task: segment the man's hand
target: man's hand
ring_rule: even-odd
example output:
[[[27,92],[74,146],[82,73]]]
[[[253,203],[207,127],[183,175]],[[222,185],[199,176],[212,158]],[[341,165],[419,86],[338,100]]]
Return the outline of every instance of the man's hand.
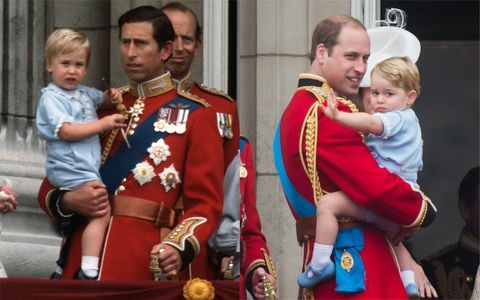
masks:
[[[60,202],[60,208],[64,214],[68,214],[74,212],[88,218],[95,218],[105,216],[109,209],[108,194],[104,184],[97,180],[93,180],[86,183],[74,190],[65,193],[62,200]]]
[[[151,255],[158,255],[158,260],[159,266],[162,270],[162,272],[167,278],[171,278],[176,276],[181,267],[182,263],[181,259],[180,254],[177,249],[165,243],[161,243],[156,245],[152,248]]]
[[[252,286],[255,298],[261,300],[266,299],[265,296],[265,289],[264,285],[263,280],[264,277],[269,280],[272,284],[274,291],[276,291],[276,279],[271,275],[266,272],[264,268],[260,267],[259,266],[254,272],[252,276]]]
[[[422,298],[438,298],[438,295],[434,287],[432,286],[424,272],[422,267],[419,265],[412,259],[412,263],[411,263],[415,278],[415,282],[419,290],[421,299]]]
[[[402,242],[404,238],[409,237],[416,233],[419,229],[419,227],[417,227],[405,228],[400,226],[398,230],[395,234],[389,234],[387,231],[387,238],[396,246],[401,242]]]

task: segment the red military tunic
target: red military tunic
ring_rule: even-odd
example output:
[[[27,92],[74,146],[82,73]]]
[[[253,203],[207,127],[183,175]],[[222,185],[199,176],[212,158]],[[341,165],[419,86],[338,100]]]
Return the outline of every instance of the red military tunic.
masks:
[[[222,91],[211,88],[193,81],[190,73],[186,78],[180,81],[174,80],[174,82],[177,86],[177,90],[180,92],[185,91],[197,96],[207,101],[212,107],[217,114],[217,125],[220,131],[221,124],[225,121],[226,132],[219,132],[223,139],[224,161],[225,169],[227,169],[238,152],[239,141],[240,137],[239,128],[239,120],[236,102],[225,93]],[[221,117],[226,117],[222,122]]]
[[[255,170],[252,149],[251,145],[246,138],[241,137],[240,146],[241,151],[240,154],[241,163],[240,170],[240,183],[241,201],[240,205],[241,219],[241,243],[242,247],[241,251],[242,255],[240,279],[240,295],[241,299],[246,299],[246,295],[245,288],[252,290],[251,281],[253,273],[258,267],[262,267],[270,274],[277,277],[272,262],[269,255],[269,249],[266,243],[265,237],[261,229],[261,223],[256,206],[255,187]]]
[[[192,264],[179,273],[179,279],[190,279],[189,268],[193,277],[202,277],[210,280],[214,279],[206,270],[209,264],[207,246],[207,240],[219,223],[223,204],[222,189],[223,167],[217,161],[222,158],[221,143],[215,123],[214,111],[201,99],[189,96],[181,97],[186,111],[191,106],[199,106],[194,110],[190,110],[188,115],[166,104],[179,97],[168,74],[141,85],[131,83],[129,91],[123,95],[123,103],[128,110],[136,110],[138,119],[131,117],[136,126],[131,125],[132,132],[128,135],[132,150],[139,150],[142,158],[133,170],[128,173],[114,193],[114,195],[141,198],[151,204],[162,204],[170,210],[183,203],[183,212],[178,215],[178,222],[174,222],[172,231],[161,240],[176,248],[182,256],[183,263],[187,264],[193,259]],[[160,229],[152,222],[124,212],[120,216],[115,213],[116,198],[112,199],[113,214],[105,241],[99,276],[99,280],[151,280],[152,276],[149,268],[151,248],[160,242]],[[139,149],[135,141],[136,131],[148,117],[153,115],[158,121],[147,130],[154,131],[162,116],[162,111],[168,115],[168,122],[173,123],[181,115],[186,123],[185,130],[166,134],[161,142],[154,139],[155,144],[148,142],[146,149]],[[80,246],[82,227],[75,231],[70,245],[62,278],[71,278],[80,264]],[[103,153],[108,158],[104,166],[112,159],[125,143],[121,133],[106,135],[103,141]],[[59,216],[50,202],[49,183],[45,180],[39,192],[39,204],[51,216]],[[154,148],[154,145],[170,152],[162,161],[155,151],[148,152],[147,148]],[[121,162],[117,166],[113,166],[113,173],[122,166]],[[145,140],[140,136],[137,141]],[[127,161],[129,157],[120,157]],[[113,143],[108,139],[114,137]],[[144,107],[138,106],[144,102]],[[179,176],[173,176],[177,171]],[[170,178],[164,179],[170,173]]]
[[[311,74],[301,74],[299,82],[299,87],[283,113],[279,126],[279,139],[282,159],[285,171],[292,185],[305,201],[301,204],[289,202],[292,213],[297,221],[315,214],[315,201],[325,192],[343,191],[358,204],[402,225],[414,226],[421,225],[429,210],[429,199],[401,179],[384,168],[380,168],[369,152],[358,132],[338,124],[324,115],[317,105],[325,105],[325,96],[329,88],[327,83],[319,77]],[[346,299],[364,299],[407,298],[399,274],[398,269],[392,256],[392,251],[382,232],[370,226],[363,226],[364,247],[360,254],[365,265],[366,279],[366,291],[353,294],[341,294],[335,292],[335,280],[320,283],[311,290],[305,290],[304,298],[327,299],[341,298]],[[310,235],[304,248],[304,266],[310,261],[315,237]],[[343,100],[338,106],[339,110],[349,112],[356,110],[351,102]]]
[[[238,256],[239,246],[239,207],[240,203],[238,170],[239,166],[238,149],[240,136],[238,114],[236,103],[232,98],[222,91],[208,87],[193,81],[190,72],[183,80],[173,80],[178,92],[188,92],[201,98],[206,100],[212,107],[216,114],[218,131],[223,143],[225,176],[224,177],[224,206],[222,214],[222,218],[219,226],[208,242],[213,251],[212,254],[214,261],[218,261],[224,256]],[[238,276],[238,260],[236,260],[233,270],[233,277]],[[215,272],[214,263],[211,272]]]

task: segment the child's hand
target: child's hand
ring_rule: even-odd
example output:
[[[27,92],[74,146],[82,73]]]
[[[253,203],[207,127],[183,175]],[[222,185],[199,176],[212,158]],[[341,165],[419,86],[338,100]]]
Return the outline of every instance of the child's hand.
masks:
[[[3,213],[7,213],[11,212],[16,209],[17,203],[16,198],[16,194],[12,193],[13,194],[10,194],[6,191],[9,190],[10,192],[10,189],[5,189],[6,187],[5,186],[0,188],[0,212]]]
[[[126,118],[121,114],[112,114],[101,119],[103,131],[107,131],[116,128],[122,128],[126,127],[126,123],[125,125],[124,122]]]
[[[122,94],[118,89],[110,89],[106,91],[105,90],[104,96],[107,101],[113,104],[117,104],[122,103],[123,99]]]
[[[324,113],[326,115],[330,118],[335,119],[339,111],[338,108],[338,101],[333,91],[333,89],[330,89],[328,93],[327,100],[327,104],[326,106],[320,105],[320,107]]]

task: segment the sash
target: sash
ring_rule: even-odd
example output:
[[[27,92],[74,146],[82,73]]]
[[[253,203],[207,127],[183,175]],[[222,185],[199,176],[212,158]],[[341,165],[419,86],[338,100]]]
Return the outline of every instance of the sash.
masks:
[[[115,153],[109,157],[107,161],[100,167],[100,173],[103,181],[107,188],[109,195],[113,195],[115,191],[121,183],[121,182],[135,166],[139,162],[143,161],[146,156],[147,150],[151,145],[151,144],[162,138],[166,137],[169,133],[165,132],[158,132],[154,130],[154,122],[157,121],[159,108],[160,109],[172,104],[180,104],[189,106],[190,113],[201,106],[201,105],[180,96],[177,96],[157,109],[135,129],[135,134],[128,137],[132,148],[128,148],[124,142]]]
[[[280,142],[280,121],[275,132],[273,147],[274,161],[285,196],[290,205],[292,209],[301,219],[306,217],[316,215],[316,207],[310,202],[303,197],[295,188],[289,178],[286,172],[284,164]]]
[[[365,291],[365,271],[363,262],[360,253],[363,249],[364,245],[363,230],[359,227],[353,227],[339,231],[334,246],[334,252],[336,276],[336,291],[344,293],[353,293]]]

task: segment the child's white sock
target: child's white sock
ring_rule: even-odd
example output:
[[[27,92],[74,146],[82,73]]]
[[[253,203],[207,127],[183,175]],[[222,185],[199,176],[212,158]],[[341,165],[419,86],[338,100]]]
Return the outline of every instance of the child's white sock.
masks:
[[[311,263],[313,269],[318,270],[322,269],[330,260],[330,257],[332,253],[333,249],[333,245],[328,245],[317,243],[314,244],[314,245],[312,258]],[[310,272],[308,274],[307,272],[307,277],[312,277],[314,273]]]
[[[58,275],[62,275],[63,273],[63,268],[62,268],[58,265],[56,265],[55,273],[60,274]]]
[[[402,271],[401,274],[402,281],[405,287],[409,284],[415,284],[414,272],[411,270],[404,270],[406,271]]]
[[[93,256],[82,256],[81,267],[82,270],[85,274],[86,275],[90,277],[95,277],[98,275],[99,265],[99,257]]]
[[[372,224],[376,227],[379,228],[384,231],[393,231],[398,229],[399,225],[388,220],[384,218],[370,210],[364,209],[365,218],[365,222]]]

